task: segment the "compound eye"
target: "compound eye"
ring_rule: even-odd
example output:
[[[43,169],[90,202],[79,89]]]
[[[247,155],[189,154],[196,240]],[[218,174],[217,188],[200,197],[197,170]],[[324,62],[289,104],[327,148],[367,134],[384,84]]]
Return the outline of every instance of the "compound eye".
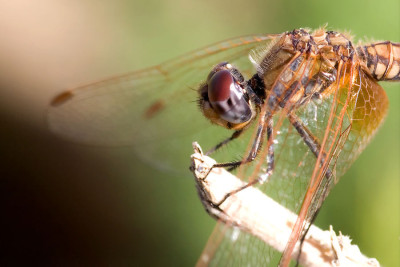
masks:
[[[212,69],[212,70],[209,74],[207,78],[207,82],[210,81],[210,80],[214,74],[222,70],[227,70],[233,67],[232,66],[232,65],[227,62],[222,62],[218,64]]]
[[[239,84],[235,80],[233,76],[229,70],[224,69],[216,72],[209,78],[208,83],[208,98],[211,106],[220,117],[226,121],[233,123],[241,123],[246,122],[250,120],[252,116],[252,111],[249,105],[246,101],[242,90]]]
[[[208,82],[208,95],[210,102],[224,101],[228,100],[230,96],[231,87],[232,85],[233,87],[235,82],[231,74],[228,70],[221,70],[217,72],[211,77],[210,78]]]

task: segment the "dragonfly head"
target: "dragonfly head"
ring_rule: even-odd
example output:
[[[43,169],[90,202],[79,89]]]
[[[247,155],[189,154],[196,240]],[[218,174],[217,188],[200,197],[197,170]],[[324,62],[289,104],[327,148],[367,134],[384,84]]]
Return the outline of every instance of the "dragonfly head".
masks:
[[[213,123],[217,124],[226,128],[238,130],[244,128],[252,119],[256,113],[245,89],[246,82],[240,72],[226,61],[215,66],[209,74],[205,83],[200,86],[198,90],[199,96],[199,100],[198,100],[200,108],[205,117],[209,119]]]

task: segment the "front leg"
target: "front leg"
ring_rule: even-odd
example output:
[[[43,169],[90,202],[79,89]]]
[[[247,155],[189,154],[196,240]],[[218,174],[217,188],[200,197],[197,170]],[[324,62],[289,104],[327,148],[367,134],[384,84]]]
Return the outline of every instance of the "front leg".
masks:
[[[258,179],[251,181],[235,190],[232,191],[226,194],[220,202],[216,204],[215,203],[216,207],[220,206],[227,198],[241,191],[246,188],[254,185],[258,183],[262,183],[266,181],[268,177],[272,174],[274,167],[274,152],[272,138],[273,140],[272,116],[267,119],[266,133],[267,131],[267,144],[268,148],[267,161],[268,166],[265,174],[259,176]],[[233,170],[241,165],[251,162],[256,158],[262,143],[264,135],[265,130],[265,125],[260,125],[258,128],[256,137],[253,144],[248,156],[244,160],[240,161],[233,162],[227,163],[218,163],[213,165],[210,170],[216,167],[230,167],[229,170]]]
[[[242,129],[240,130],[236,130],[232,135],[232,136],[224,140],[216,145],[205,153],[206,156],[208,156],[215,152],[217,150],[229,143],[231,141],[237,138],[242,134],[244,130]]]

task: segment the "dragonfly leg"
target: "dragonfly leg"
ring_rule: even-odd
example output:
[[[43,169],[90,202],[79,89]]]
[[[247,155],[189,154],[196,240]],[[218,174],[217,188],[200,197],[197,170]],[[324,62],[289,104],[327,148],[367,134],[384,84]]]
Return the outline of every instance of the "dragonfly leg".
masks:
[[[259,179],[261,183],[265,182],[268,178],[268,177],[272,175],[275,165],[274,157],[274,153],[273,136],[273,127],[272,123],[273,121],[271,118],[268,122],[267,133],[267,144],[268,148],[267,159],[267,168],[265,173],[259,177]]]
[[[266,131],[268,135],[268,145],[273,146],[272,139],[272,117],[268,116],[266,119],[266,125],[259,125],[257,131],[255,139],[247,157],[242,160],[224,163],[219,163],[215,164],[210,168],[230,168],[227,170],[231,171],[240,166],[244,164],[252,162],[256,158],[262,144],[265,133]],[[273,148],[269,148],[267,160],[269,164],[270,161],[272,165],[270,168],[273,168]]]
[[[216,151],[220,148],[227,144],[231,141],[239,137],[243,132],[243,130],[237,130],[228,138],[219,143],[205,153],[206,156],[208,156],[215,152]]]
[[[303,140],[317,158],[322,153],[321,161],[321,165],[323,165],[326,159],[326,155],[325,153],[321,151],[321,146],[318,139],[313,135],[309,129],[305,126],[303,124],[297,116],[292,113],[288,113],[288,118],[290,122],[294,127],[302,138]],[[332,173],[330,169],[328,168],[325,174],[325,177],[328,178],[332,177]]]
[[[260,180],[256,179],[252,181],[251,181],[244,185],[226,194],[222,199],[222,200],[215,204],[216,207],[218,207],[227,199],[231,196],[249,187],[254,185],[255,184],[259,183],[259,181]]]
[[[226,199],[235,194],[243,190],[244,189],[254,185],[258,183],[262,183],[266,181],[268,177],[272,174],[274,167],[274,152],[272,138],[273,129],[272,128],[272,117],[267,120],[267,128],[266,126],[267,138],[268,149],[267,160],[268,166],[265,174],[261,175],[258,179],[253,180],[235,190],[232,191],[226,194],[222,200],[219,203],[215,204],[218,208]],[[217,167],[230,167],[229,171],[243,164],[249,163],[255,159],[261,146],[262,141],[264,134],[264,127],[260,126],[257,133],[257,136],[254,142],[251,150],[247,158],[244,160],[236,162],[215,164],[212,168]]]

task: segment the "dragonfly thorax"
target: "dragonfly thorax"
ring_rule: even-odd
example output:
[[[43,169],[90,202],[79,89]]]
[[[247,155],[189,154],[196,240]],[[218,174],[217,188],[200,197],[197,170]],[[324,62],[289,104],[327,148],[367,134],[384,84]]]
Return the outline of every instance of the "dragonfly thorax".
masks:
[[[262,79],[265,92],[264,97],[271,114],[275,113],[279,108],[286,108],[290,111],[303,105],[314,99],[320,99],[329,95],[333,92],[330,89],[336,80],[338,66],[341,61],[345,62],[354,56],[355,50],[350,40],[341,33],[330,31],[325,31],[321,29],[311,33],[303,29],[283,33],[276,42],[268,49],[258,54],[252,55],[252,60],[256,66],[258,77]]]

